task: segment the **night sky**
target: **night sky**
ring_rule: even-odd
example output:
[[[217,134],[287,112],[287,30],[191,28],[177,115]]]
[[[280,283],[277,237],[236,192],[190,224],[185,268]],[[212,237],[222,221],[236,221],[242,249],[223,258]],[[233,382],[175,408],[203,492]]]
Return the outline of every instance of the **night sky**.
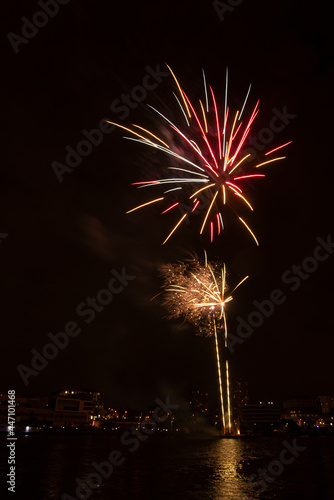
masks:
[[[322,250],[318,268],[293,281],[291,269],[313,255],[321,237],[325,242],[334,232],[332,214],[332,140],[333,34],[329,3],[317,5],[313,2],[244,0],[219,15],[211,1],[189,2],[93,2],[73,0],[58,6],[60,10],[51,17],[34,17],[42,25],[37,32],[25,27],[28,37],[21,40],[23,25],[42,9],[36,1],[12,2],[2,18],[2,137],[0,237],[1,315],[1,392],[14,388],[18,394],[47,394],[60,389],[94,390],[106,393],[108,403],[133,407],[152,406],[156,397],[187,398],[189,389],[199,388],[216,394],[216,365],[213,339],[198,337],[190,325],[167,321],[159,300],[149,301],[160,289],[158,265],[186,258],[190,252],[208,250],[209,257],[226,260],[232,284],[248,273],[250,277],[236,294],[227,314],[230,331],[235,333],[239,316],[245,320],[255,309],[253,302],[267,300],[274,289],[280,289],[286,300],[241,344],[236,345],[230,358],[232,375],[247,380],[252,399],[280,400],[297,395],[317,396],[333,394],[333,291],[334,249]],[[259,97],[261,109],[252,129],[254,137],[270,124],[275,112],[288,114],[287,122],[270,143],[271,148],[292,140],[284,152],[288,158],[266,168],[266,179],[249,183],[248,193],[256,211],[245,213],[260,242],[259,248],[232,215],[227,217],[225,233],[212,244],[197,235],[199,219],[181,229],[164,247],[160,245],[173,225],[174,217],[164,218],[155,206],[125,216],[125,212],[145,199],[130,183],[154,177],[170,160],[141,145],[122,139],[122,131],[112,131],[70,170],[57,177],[53,162],[64,164],[69,147],[75,150],[79,142],[86,139],[83,132],[98,128],[103,118],[123,124],[147,125],[159,135],[164,124],[147,108],[148,103],[171,116],[179,110],[172,94],[176,87],[163,62],[170,65],[192,98],[202,97],[202,67],[222,106],[227,65],[230,76],[229,98],[232,106],[240,106],[250,82],[252,86],[248,114]],[[80,332],[42,371],[30,376],[25,386],[17,368],[19,364],[31,368],[32,348],[40,352],[50,340],[48,334],[62,332],[68,322],[77,322]],[[134,277],[95,317],[77,315],[78,306],[107,286],[113,271],[123,272]],[[151,77],[147,97],[136,105],[117,102],[143,83],[146,75],[158,69],[163,76]]]

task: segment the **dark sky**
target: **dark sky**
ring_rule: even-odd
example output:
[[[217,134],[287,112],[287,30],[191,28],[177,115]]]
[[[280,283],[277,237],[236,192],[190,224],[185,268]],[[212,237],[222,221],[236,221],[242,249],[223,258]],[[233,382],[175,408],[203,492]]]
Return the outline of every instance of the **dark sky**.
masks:
[[[210,257],[226,260],[232,283],[247,274],[251,277],[236,295],[228,316],[230,331],[235,333],[239,316],[246,320],[255,307],[253,301],[267,300],[274,289],[281,289],[286,299],[242,344],[237,344],[231,357],[232,376],[247,379],[253,399],[281,399],[296,395],[333,394],[333,286],[334,254],[319,263],[319,268],[298,282],[289,281],[292,267],[312,256],[320,238],[334,237],[332,213],[332,140],[333,36],[329,3],[318,6],[313,2],[244,0],[220,19],[212,2],[94,2],[71,0],[52,17],[34,15],[42,9],[36,1],[12,2],[2,18],[2,136],[0,242],[1,308],[1,392],[14,388],[18,393],[43,394],[66,388],[104,391],[110,403],[133,406],[152,405],[156,397],[186,397],[192,387],[216,391],[216,369],[213,339],[197,337],[191,327],[164,319],[165,311],[151,297],[160,291],[156,268],[162,263],[184,258],[190,250],[201,254],[206,247]],[[129,125],[137,122],[161,131],[162,123],[146,108],[148,103],[172,115],[177,106],[171,92],[175,89],[171,75],[165,77],[136,108],[118,112],[114,101],[143,83],[148,67],[165,72],[164,61],[169,63],[191,96],[198,96],[202,88],[201,71],[203,66],[221,104],[223,100],[225,67],[230,68],[230,103],[239,105],[252,81],[251,106],[260,98],[260,111],[253,128],[254,137],[269,124],[275,109],[290,114],[289,123],[273,138],[272,147],[293,140],[286,149],[287,159],[267,168],[267,179],[249,184],[249,192],[256,211],[247,218],[260,240],[259,248],[231,215],[227,220],[227,230],[213,245],[196,235],[198,222],[187,225],[166,246],[160,247],[173,221],[165,222],[154,207],[126,216],[125,212],[144,199],[129,183],[154,176],[164,158],[142,146],[124,140],[118,130],[103,135],[103,140],[59,181],[52,166],[54,161],[64,164],[68,146],[75,149],[84,136],[82,131],[96,129],[103,118]],[[77,322],[81,331],[44,369],[29,377],[25,387],[17,368],[19,364],[31,368],[32,348],[41,353],[50,333],[57,334],[71,321]],[[135,277],[89,324],[76,313],[78,305],[105,288],[112,276],[110,271],[125,268],[127,274]],[[41,26],[37,31],[23,25],[34,18]]]

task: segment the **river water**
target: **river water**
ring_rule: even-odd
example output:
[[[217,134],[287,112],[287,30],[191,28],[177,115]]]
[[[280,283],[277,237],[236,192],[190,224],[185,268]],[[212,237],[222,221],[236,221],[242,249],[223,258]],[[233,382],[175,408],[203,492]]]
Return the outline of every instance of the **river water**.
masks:
[[[133,500],[239,499],[314,500],[334,500],[334,437],[268,437],[225,439],[187,436],[157,435],[149,436],[145,442],[138,442],[138,447],[121,444],[120,437],[103,434],[89,435],[41,434],[18,435],[16,447],[16,495],[5,491],[6,487],[3,480],[8,472],[6,442],[6,435],[1,435],[1,473],[2,485],[1,498],[32,500],[106,499]],[[124,462],[114,468],[98,487],[99,476],[88,476],[98,471],[91,464],[107,461],[112,450],[117,450],[116,460]],[[90,478],[92,482],[86,491],[77,488],[76,477],[85,482]],[[263,471],[261,480],[259,469]]]

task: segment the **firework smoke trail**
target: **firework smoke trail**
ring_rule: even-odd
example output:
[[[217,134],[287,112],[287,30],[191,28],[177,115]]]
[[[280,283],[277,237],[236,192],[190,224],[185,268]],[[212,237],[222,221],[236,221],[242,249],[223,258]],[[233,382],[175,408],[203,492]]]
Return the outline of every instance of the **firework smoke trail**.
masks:
[[[190,261],[179,262],[175,264],[167,264],[160,267],[160,274],[164,280],[163,289],[163,304],[167,310],[169,319],[182,318],[187,322],[194,325],[198,334],[206,336],[214,336],[216,353],[220,400],[224,433],[226,428],[224,397],[219,351],[219,346],[217,328],[224,331],[224,346],[227,347],[227,327],[225,305],[233,299],[232,294],[248,277],[243,278],[230,293],[226,283],[226,267],[218,262],[208,262],[205,252],[205,261],[202,265],[196,253]],[[228,362],[226,359],[226,373],[225,388],[227,404],[227,418],[229,433],[231,433],[231,418],[229,372]]]
[[[240,119],[245,114],[251,88],[250,84],[240,111],[232,112],[228,105],[228,69],[226,73],[224,105],[219,107],[213,88],[208,83],[203,69],[204,105],[200,98],[198,106],[193,103],[183,89],[171,68],[167,65],[176,85],[178,96],[173,92],[177,105],[175,115],[171,119],[149,104],[149,108],[169,128],[168,139],[164,140],[156,134],[138,125],[128,127],[112,122],[108,122],[129,133],[125,138],[160,151],[174,161],[168,168],[173,175],[151,180],[134,182],[133,185],[140,189],[147,188],[154,191],[155,196],[128,211],[128,213],[152,204],[162,204],[161,214],[168,214],[168,218],[174,219],[174,226],[163,242],[164,245],[186,219],[189,219],[194,211],[201,211],[202,221],[200,227],[200,234],[209,234],[211,241],[224,230],[223,215],[228,205],[258,246],[258,241],[254,233],[239,213],[240,202],[246,208],[253,211],[252,205],[247,198],[244,191],[249,181],[265,177],[264,173],[258,173],[257,169],[284,159],[285,156],[270,157],[273,153],[289,145],[291,141],[264,153],[264,161],[257,164],[248,163],[250,154],[245,154],[243,150],[254,122],[259,112],[259,100],[248,118],[244,122]],[[181,201],[189,207],[181,218],[174,214]],[[175,125],[180,116],[182,121]]]

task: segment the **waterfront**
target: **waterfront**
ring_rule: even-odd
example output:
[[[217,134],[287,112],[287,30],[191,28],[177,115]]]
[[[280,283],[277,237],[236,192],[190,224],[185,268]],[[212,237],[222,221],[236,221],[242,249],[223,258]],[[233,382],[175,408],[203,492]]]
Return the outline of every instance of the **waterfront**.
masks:
[[[131,446],[122,444],[119,437],[106,434],[89,434],[67,435],[61,434],[22,434],[17,436],[16,499],[59,500],[65,492],[69,498],[76,498],[76,478],[86,479],[88,475],[95,472],[91,462],[100,463],[107,460],[112,450],[119,450],[125,459],[100,486],[89,495],[80,498],[117,499],[121,500],[218,499],[260,499],[295,500],[334,500],[334,437],[267,437],[232,439],[225,439],[189,436],[155,435],[149,436],[146,442],[141,442],[136,450],[130,453]],[[280,473],[275,477],[268,472],[268,466],[278,461],[285,442],[293,444],[295,438],[298,448],[293,461],[279,468],[269,467],[271,471]],[[2,435],[1,458],[3,478],[6,473],[6,436]],[[258,468],[267,470],[267,479],[262,483],[263,491],[259,494],[260,485],[255,486],[254,481],[259,480]],[[253,474],[257,475],[252,484],[249,479]]]

